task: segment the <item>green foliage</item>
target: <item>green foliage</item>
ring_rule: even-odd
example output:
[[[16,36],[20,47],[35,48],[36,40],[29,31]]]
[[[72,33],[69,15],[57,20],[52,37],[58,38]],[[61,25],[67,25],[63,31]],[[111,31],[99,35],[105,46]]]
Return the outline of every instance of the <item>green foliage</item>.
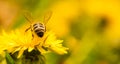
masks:
[[[7,51],[5,51],[6,55],[5,56],[7,63],[8,64],[15,64],[14,61],[10,55]]]

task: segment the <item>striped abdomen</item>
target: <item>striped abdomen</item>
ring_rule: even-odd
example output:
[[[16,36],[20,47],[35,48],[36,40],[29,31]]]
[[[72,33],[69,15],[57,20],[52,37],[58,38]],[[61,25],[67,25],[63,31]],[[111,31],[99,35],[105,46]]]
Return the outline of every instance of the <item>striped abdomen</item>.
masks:
[[[40,23],[37,23],[33,25],[33,30],[39,37],[43,37],[45,31],[45,27],[44,24]]]

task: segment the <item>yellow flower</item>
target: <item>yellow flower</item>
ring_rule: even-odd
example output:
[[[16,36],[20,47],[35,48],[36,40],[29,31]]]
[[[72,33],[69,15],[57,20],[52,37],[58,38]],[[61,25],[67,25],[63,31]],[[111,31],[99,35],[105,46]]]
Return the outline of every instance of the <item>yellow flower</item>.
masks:
[[[51,32],[48,36],[45,43],[42,45],[45,46],[47,48],[48,48],[52,51],[57,52],[55,53],[62,54],[67,53],[67,51],[65,51],[69,48],[63,47],[61,43],[64,41],[62,40],[57,40],[54,33]]]
[[[18,58],[20,58],[24,51],[27,50],[29,51],[27,52],[30,52],[35,49],[39,50],[39,51],[41,54],[46,53],[49,51],[51,51],[55,52],[59,54],[63,54],[67,53],[68,48],[63,47],[61,43],[64,41],[62,40],[57,40],[56,37],[53,32],[45,32],[44,36],[42,38],[38,37],[35,33],[33,33],[34,37],[32,37],[32,32],[30,31],[25,32],[22,30],[16,30],[9,32],[8,33],[3,30],[2,35],[0,35],[0,53],[1,53],[5,50],[9,51],[8,52],[13,54],[14,53],[18,51]]]
[[[84,3],[84,8],[87,12],[88,13],[95,16],[100,17],[105,17],[106,21],[107,19],[107,24],[105,32],[105,36],[107,36],[110,40],[114,40],[119,39],[120,35],[120,29],[119,31],[120,25],[119,26],[120,22],[120,11],[119,13],[120,9],[119,7],[120,7],[119,3],[120,4],[118,0],[98,0],[100,1],[94,0],[89,0]]]

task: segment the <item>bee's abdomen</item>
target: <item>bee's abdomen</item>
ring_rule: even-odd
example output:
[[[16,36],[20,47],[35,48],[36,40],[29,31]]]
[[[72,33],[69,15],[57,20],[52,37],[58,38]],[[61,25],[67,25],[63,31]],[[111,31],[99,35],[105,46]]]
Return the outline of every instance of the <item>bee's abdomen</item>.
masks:
[[[39,23],[33,25],[33,29],[35,30],[40,28],[41,29],[45,29],[45,26],[43,24]]]
[[[39,36],[37,37],[43,37],[45,30],[45,26],[43,24],[39,23],[35,24],[34,23],[33,28],[34,32]]]

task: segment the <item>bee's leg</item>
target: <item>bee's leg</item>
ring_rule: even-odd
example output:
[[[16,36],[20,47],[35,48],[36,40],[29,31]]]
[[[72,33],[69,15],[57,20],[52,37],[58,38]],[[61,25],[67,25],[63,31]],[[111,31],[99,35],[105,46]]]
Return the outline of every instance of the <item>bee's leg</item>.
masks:
[[[46,51],[48,51],[48,47],[46,47],[42,46],[42,48]]]
[[[26,32],[32,27],[30,27],[26,29],[25,32]]]
[[[34,36],[32,33],[32,41],[34,37]]]
[[[33,33],[33,30],[31,28],[32,36],[32,41],[34,37]]]
[[[46,31],[46,25],[45,27],[45,33]]]
[[[42,48],[47,51],[48,51],[48,47],[46,47],[42,46]],[[44,44],[49,35],[45,38],[45,39],[43,43]]]

